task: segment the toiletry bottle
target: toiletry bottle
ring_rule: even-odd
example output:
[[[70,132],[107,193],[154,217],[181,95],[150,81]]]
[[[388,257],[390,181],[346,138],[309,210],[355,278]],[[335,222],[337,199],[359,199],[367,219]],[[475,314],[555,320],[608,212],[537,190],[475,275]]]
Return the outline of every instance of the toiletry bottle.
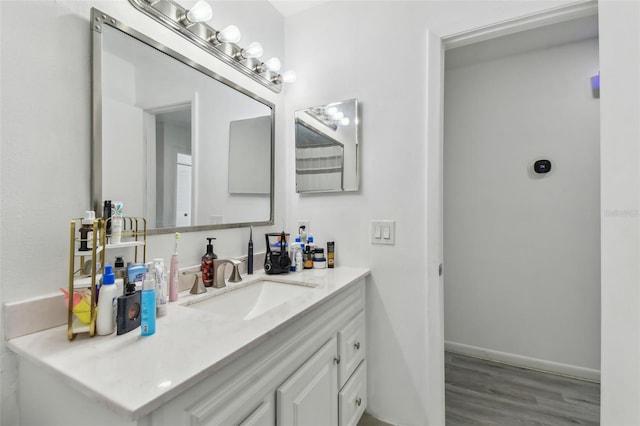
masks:
[[[296,250],[295,256],[296,270],[298,272],[302,272],[304,268],[304,251],[305,245],[300,236],[297,236],[295,240]]]
[[[111,216],[111,236],[110,240],[111,244],[121,244],[121,239],[123,224],[123,219],[121,215],[115,215]]]
[[[115,275],[113,274],[111,265],[105,265],[101,289],[99,295],[96,328],[97,335],[107,335],[112,334],[116,328],[115,318],[116,320],[116,301],[118,296],[119,296],[117,287],[115,283]]]
[[[311,251],[311,248],[308,244],[305,248],[304,263],[304,269],[312,269],[313,267],[313,255]]]
[[[253,226],[251,226],[250,229],[250,238],[248,244],[247,265],[247,274],[253,274],[253,247],[252,234]]]
[[[325,269],[327,266],[326,258],[324,256],[324,250],[325,249],[316,247],[314,251],[313,258],[313,268],[316,269]]]
[[[310,232],[307,237],[307,245],[310,246],[310,249],[312,253],[313,253],[316,247],[316,244],[315,244],[313,235]]]
[[[207,237],[208,243],[206,247],[206,253],[202,256],[201,263],[202,280],[206,288],[213,286],[213,275],[214,277],[213,263],[214,259],[217,259],[217,255],[213,251],[213,246],[211,240],[217,239],[213,237]]]
[[[126,269],[124,261],[122,256],[116,256],[113,269],[116,279],[124,279],[126,276]]]
[[[153,268],[155,272],[156,292],[156,313],[157,317],[165,316],[167,312],[167,289],[166,274],[165,270],[164,261],[162,258],[157,258],[153,260]]]
[[[141,336],[149,336],[155,334],[156,324],[156,302],[155,281],[153,277],[153,273],[150,273],[145,279],[143,283],[143,289],[141,295]]]
[[[136,289],[137,290],[141,289],[145,277],[147,272],[146,267],[143,263],[130,263],[127,267],[127,271],[128,283],[133,284]]]
[[[79,251],[91,251],[93,247],[93,226],[95,218],[95,211],[85,211],[84,217],[81,222],[80,235],[80,244]]]
[[[327,267],[330,268],[334,268],[335,266],[335,242],[331,241],[327,243]]]
[[[105,220],[106,226],[106,236],[110,238],[111,232],[112,221],[110,219],[112,215],[112,211],[111,200],[106,200],[104,201],[103,212],[103,219]]]
[[[298,232],[300,236],[301,240],[304,244],[307,244],[307,234],[306,227],[307,226],[304,225],[300,226]]]
[[[175,241],[174,252],[171,258],[170,266],[169,285],[169,301],[174,302],[178,300],[178,273],[179,269],[178,252],[178,239],[180,238],[180,234],[176,232],[175,237]]]
[[[116,316],[117,334],[120,335],[126,333],[140,326],[141,318],[141,293],[136,290],[135,282],[128,282],[125,288],[125,295],[118,297],[117,302],[117,318]]]

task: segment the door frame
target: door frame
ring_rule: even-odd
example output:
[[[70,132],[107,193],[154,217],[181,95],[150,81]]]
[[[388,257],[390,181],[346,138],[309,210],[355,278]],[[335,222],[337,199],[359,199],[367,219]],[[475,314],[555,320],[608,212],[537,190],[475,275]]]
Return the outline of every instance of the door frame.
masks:
[[[444,357],[444,321],[443,272],[447,270],[443,258],[443,190],[444,98],[444,55],[447,50],[531,29],[593,15],[598,13],[598,5],[596,0],[589,0],[561,6],[457,33],[440,35],[431,31],[427,31],[427,119],[426,200],[426,234],[427,290],[426,294],[427,324],[426,328],[428,353],[427,368],[427,380],[428,386],[426,397],[429,406],[428,415],[428,424],[445,424]]]

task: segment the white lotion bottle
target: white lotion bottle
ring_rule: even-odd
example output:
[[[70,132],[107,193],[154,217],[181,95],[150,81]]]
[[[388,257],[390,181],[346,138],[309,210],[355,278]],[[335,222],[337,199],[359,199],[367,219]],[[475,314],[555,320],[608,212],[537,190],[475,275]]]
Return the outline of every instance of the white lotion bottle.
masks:
[[[102,285],[99,293],[98,308],[96,326],[96,331],[98,335],[108,335],[113,333],[116,329],[116,323],[115,319],[117,311],[117,300],[119,293],[116,285],[115,284],[115,275],[112,271],[112,265],[105,265]]]
[[[122,232],[123,220],[122,216],[118,215],[114,215],[111,219],[111,244],[121,244],[121,236]]]

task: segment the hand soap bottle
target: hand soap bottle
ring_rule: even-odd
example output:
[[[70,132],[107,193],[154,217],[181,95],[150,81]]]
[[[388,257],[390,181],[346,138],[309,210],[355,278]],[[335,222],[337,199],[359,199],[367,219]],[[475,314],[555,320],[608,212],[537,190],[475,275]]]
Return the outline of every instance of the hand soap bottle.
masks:
[[[202,280],[206,288],[213,286],[213,282],[214,270],[213,261],[219,257],[213,252],[213,246],[211,241],[217,239],[213,237],[207,238],[208,242],[206,252],[202,257],[201,264]]]

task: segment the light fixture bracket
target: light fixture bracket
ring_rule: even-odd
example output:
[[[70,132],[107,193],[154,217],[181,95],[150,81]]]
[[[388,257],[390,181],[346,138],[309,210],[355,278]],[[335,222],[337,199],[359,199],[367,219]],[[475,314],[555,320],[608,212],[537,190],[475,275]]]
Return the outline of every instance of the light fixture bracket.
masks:
[[[187,10],[172,0],[160,0],[156,1],[140,0],[128,0],[133,7],[175,32],[179,34],[191,42],[260,84],[277,93],[281,92],[282,86],[279,73],[273,77],[273,73],[261,73],[254,68],[250,68],[241,62],[241,58],[237,53],[243,49],[234,43],[219,43],[216,39],[217,30],[202,22],[191,23],[187,27],[183,22],[183,17],[186,16]]]

